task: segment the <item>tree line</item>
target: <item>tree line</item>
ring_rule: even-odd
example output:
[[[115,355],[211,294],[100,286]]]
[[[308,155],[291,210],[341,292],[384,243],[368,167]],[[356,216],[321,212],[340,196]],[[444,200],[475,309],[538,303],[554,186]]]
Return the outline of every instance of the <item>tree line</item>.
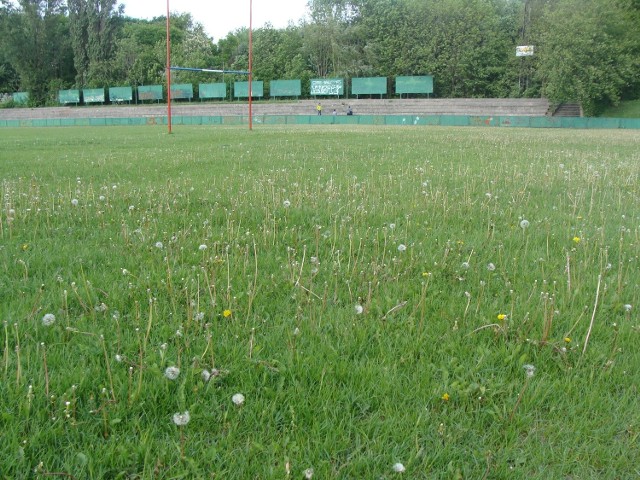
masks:
[[[436,97],[548,97],[551,102],[578,101],[588,116],[623,99],[640,99],[640,0],[308,0],[307,19],[278,30],[268,25],[253,32],[253,78],[257,80],[300,79],[307,86],[311,78],[417,75],[434,75]],[[28,91],[32,105],[56,104],[59,89],[129,85],[134,86],[164,83],[166,60],[166,18],[143,20],[128,17],[116,0],[0,0],[0,92]],[[197,68],[248,69],[248,29],[239,29],[220,39],[209,38],[201,24],[189,14],[175,14],[171,18],[172,64]],[[177,72],[175,81],[197,84],[221,80],[210,75],[196,72]],[[516,46],[534,45],[534,56],[516,57]],[[247,80],[226,75],[223,81]]]

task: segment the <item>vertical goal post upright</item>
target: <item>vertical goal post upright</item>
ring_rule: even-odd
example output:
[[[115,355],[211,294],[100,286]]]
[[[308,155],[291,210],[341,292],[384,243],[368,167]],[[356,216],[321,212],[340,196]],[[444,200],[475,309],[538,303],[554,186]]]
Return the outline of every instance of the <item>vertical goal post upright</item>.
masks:
[[[170,47],[170,11],[169,0],[166,0],[167,15],[166,16],[166,41],[167,51],[166,56],[167,100],[167,115],[168,133],[172,134],[171,91],[171,70],[193,71],[213,73],[248,75],[248,86],[249,130],[252,130],[252,0],[249,0],[249,59],[247,71],[239,70],[231,70],[203,68],[177,67],[171,66]]]

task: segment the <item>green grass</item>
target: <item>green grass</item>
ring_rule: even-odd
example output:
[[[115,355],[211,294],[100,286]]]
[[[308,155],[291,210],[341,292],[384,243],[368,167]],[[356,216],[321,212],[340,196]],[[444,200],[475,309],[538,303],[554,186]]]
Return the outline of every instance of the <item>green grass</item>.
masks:
[[[0,349],[0,478],[174,478],[305,478],[304,470],[314,468],[314,478],[375,479],[402,476],[391,467],[401,461],[407,478],[625,479],[639,476],[639,350],[640,161],[636,132],[452,128],[318,128],[178,128],[169,136],[162,127],[3,129],[0,144],[3,206],[0,211]],[[173,414],[188,411],[191,421],[181,428],[173,423]],[[180,367],[177,380],[164,377],[168,366]],[[220,372],[206,383],[201,374],[214,368]],[[241,392],[247,400],[238,407],[231,398]],[[41,322],[47,312],[56,315],[52,326]],[[528,378],[524,365],[535,365],[535,374]]]
[[[621,102],[618,106],[608,108],[599,116],[603,117],[622,118],[640,118],[640,100],[630,100]]]

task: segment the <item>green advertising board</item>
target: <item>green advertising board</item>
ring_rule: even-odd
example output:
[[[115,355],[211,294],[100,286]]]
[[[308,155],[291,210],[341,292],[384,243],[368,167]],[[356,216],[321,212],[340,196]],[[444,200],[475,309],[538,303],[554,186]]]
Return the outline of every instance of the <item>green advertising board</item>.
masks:
[[[59,90],[58,95],[60,105],[61,104],[68,104],[72,103],[77,105],[80,101],[80,91],[76,89],[72,89],[70,90]]]
[[[15,104],[24,105],[28,103],[29,97],[29,96],[28,92],[16,92],[12,94],[12,98]]]
[[[83,100],[85,104],[90,103],[105,103],[105,93],[104,88],[99,88],[95,89],[82,89]]]
[[[133,100],[133,94],[132,87],[109,87],[109,98],[110,102],[120,103],[125,101],[129,102]]]
[[[273,80],[270,84],[270,95],[273,97],[297,97],[301,96],[301,80]]]
[[[221,99],[225,99],[227,95],[227,90],[226,83],[219,82],[216,83],[199,84],[198,90],[200,99],[211,99],[216,98]]]
[[[342,96],[344,93],[344,79],[311,79],[310,96]]]
[[[240,81],[238,82],[234,82],[234,97],[239,98],[249,98],[249,81]],[[264,81],[252,81],[252,97],[264,97]]]
[[[146,86],[139,86],[137,90],[138,94],[138,100],[142,101],[149,100],[153,100],[158,101],[163,100],[163,89],[162,85],[150,85]]]
[[[171,95],[172,99],[187,99],[191,100],[193,97],[193,84],[171,84]]]
[[[363,77],[361,78],[352,78],[352,94],[357,95],[364,95],[368,94],[383,95],[387,93],[387,77]]]
[[[396,79],[395,94],[429,94],[433,93],[433,76],[398,76]]]

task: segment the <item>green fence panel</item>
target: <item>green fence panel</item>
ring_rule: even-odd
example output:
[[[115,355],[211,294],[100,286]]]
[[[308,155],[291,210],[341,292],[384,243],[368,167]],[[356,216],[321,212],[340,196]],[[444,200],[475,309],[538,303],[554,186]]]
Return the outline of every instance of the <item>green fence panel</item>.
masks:
[[[187,99],[191,100],[194,96],[193,91],[193,84],[171,84],[171,95],[172,99]]]
[[[627,129],[640,129],[640,118],[620,118],[620,128]]]
[[[364,77],[360,78],[352,78],[352,85],[351,94],[356,95],[370,94],[373,95],[383,95],[387,93],[387,77]]]
[[[145,86],[138,86],[137,90],[138,96],[138,100],[141,101],[151,100],[152,101],[160,101],[164,99],[163,89],[163,85],[149,85]]]
[[[80,103],[80,90],[76,89],[71,89],[69,90],[59,90],[58,95],[58,100],[60,104],[68,104],[72,103],[76,105]]]
[[[249,81],[238,81],[234,83],[234,98],[249,98]],[[251,88],[252,92],[252,98],[264,97],[264,81],[252,81]]]
[[[338,78],[334,78],[332,79],[311,79],[310,90],[310,96],[340,96],[344,95],[344,79]]]
[[[225,99],[227,96],[227,87],[226,83],[222,82],[199,84],[198,90],[200,99]]]
[[[109,87],[109,101],[117,103],[125,102],[125,101],[129,102],[133,100],[133,92],[132,87]]]
[[[28,92],[17,92],[12,94],[12,98],[14,102],[14,103],[22,105],[28,104],[29,96]]]
[[[620,128],[620,119],[616,118],[606,118],[603,117],[599,118],[587,118],[587,128],[610,129],[615,129]]]
[[[301,80],[273,80],[270,84],[270,95],[273,97],[297,97],[301,96]]]
[[[433,93],[433,76],[396,76],[395,94],[429,94]]]
[[[90,89],[86,88],[82,90],[83,100],[85,104],[92,103],[105,103],[105,92],[104,88]]]

